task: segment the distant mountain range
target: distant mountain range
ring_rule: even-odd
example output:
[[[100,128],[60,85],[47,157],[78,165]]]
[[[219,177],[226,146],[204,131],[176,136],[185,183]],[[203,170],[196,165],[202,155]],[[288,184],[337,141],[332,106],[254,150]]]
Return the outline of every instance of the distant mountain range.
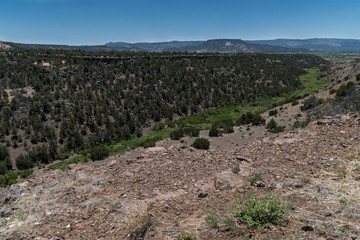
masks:
[[[157,52],[173,50],[189,47],[194,47],[204,42],[205,41],[172,41],[170,42],[162,42],[146,43],[148,42],[140,43],[135,43],[117,42],[113,43],[113,42],[107,43],[104,45],[114,50],[121,51],[140,51]]]
[[[352,39],[345,39],[323,38],[315,38],[311,39],[306,39],[302,40],[296,39],[286,39],[264,40],[258,40],[248,41],[246,42],[257,44],[263,44],[291,48],[305,48],[314,51],[323,52],[321,51],[329,52],[333,51],[335,52],[339,51],[346,52],[360,52],[360,40]]]
[[[193,46],[187,46],[178,48],[172,50],[179,51],[202,52],[210,52],[233,53],[289,53],[287,52],[294,53],[300,53],[309,52],[309,50],[304,48],[293,48],[260,44],[249,43],[242,40],[234,39],[215,39],[213,40],[209,40],[205,41]]]
[[[181,41],[159,42],[150,43],[144,42],[137,43],[115,42],[110,42],[103,45],[75,46],[45,44],[28,44],[5,42],[10,46],[28,49],[55,49],[74,50],[97,51],[133,51],[137,52],[142,51],[151,52],[174,51],[203,52],[241,53],[298,53],[321,52],[360,52],[360,40],[350,39],[313,38],[315,39],[306,39],[302,40],[298,39],[286,39],[264,40],[251,40],[229,39],[216,39],[204,41]]]

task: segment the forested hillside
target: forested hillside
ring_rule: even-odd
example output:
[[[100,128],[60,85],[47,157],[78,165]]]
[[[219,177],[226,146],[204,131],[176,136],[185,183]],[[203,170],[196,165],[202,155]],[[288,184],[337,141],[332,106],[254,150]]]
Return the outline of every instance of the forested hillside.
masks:
[[[149,127],[152,123],[184,115],[192,114],[213,107],[250,102],[258,98],[278,96],[302,87],[298,77],[307,69],[320,66],[327,63],[323,58],[311,55],[224,54],[154,53],[105,52],[92,53],[80,51],[40,50],[13,50],[0,52],[0,136],[1,144],[28,154],[19,156],[20,168],[26,169],[36,163],[48,163],[56,159],[64,158],[73,150],[80,150],[86,146],[94,146],[104,143],[141,136],[143,127]],[[10,169],[10,165],[3,164],[3,168]]]

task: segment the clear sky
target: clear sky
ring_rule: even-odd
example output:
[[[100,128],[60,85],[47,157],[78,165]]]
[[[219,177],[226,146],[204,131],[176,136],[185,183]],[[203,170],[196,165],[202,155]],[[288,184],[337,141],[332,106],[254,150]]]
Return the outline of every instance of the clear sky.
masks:
[[[360,16],[360,0],[0,0],[0,40],[27,43],[41,43],[83,45],[103,44],[110,41],[139,42],[149,42],[179,40],[204,40],[218,38],[234,38],[248,40],[284,38],[311,38],[316,37],[347,38],[360,39]]]

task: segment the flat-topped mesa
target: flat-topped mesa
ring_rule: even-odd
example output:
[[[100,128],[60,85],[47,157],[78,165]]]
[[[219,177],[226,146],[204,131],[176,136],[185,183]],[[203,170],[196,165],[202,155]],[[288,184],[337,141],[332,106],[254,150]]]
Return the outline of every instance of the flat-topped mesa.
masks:
[[[11,46],[0,41],[0,49],[7,50],[11,49],[12,47]]]

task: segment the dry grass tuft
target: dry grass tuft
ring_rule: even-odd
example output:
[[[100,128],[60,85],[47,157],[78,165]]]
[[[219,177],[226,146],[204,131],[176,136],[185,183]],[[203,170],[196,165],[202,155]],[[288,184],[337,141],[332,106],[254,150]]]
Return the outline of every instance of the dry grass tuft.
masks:
[[[145,236],[147,232],[153,224],[153,220],[151,216],[148,214],[146,214],[139,217],[132,219],[134,220],[129,220],[129,235],[128,235],[130,240],[137,240],[144,239]]]

